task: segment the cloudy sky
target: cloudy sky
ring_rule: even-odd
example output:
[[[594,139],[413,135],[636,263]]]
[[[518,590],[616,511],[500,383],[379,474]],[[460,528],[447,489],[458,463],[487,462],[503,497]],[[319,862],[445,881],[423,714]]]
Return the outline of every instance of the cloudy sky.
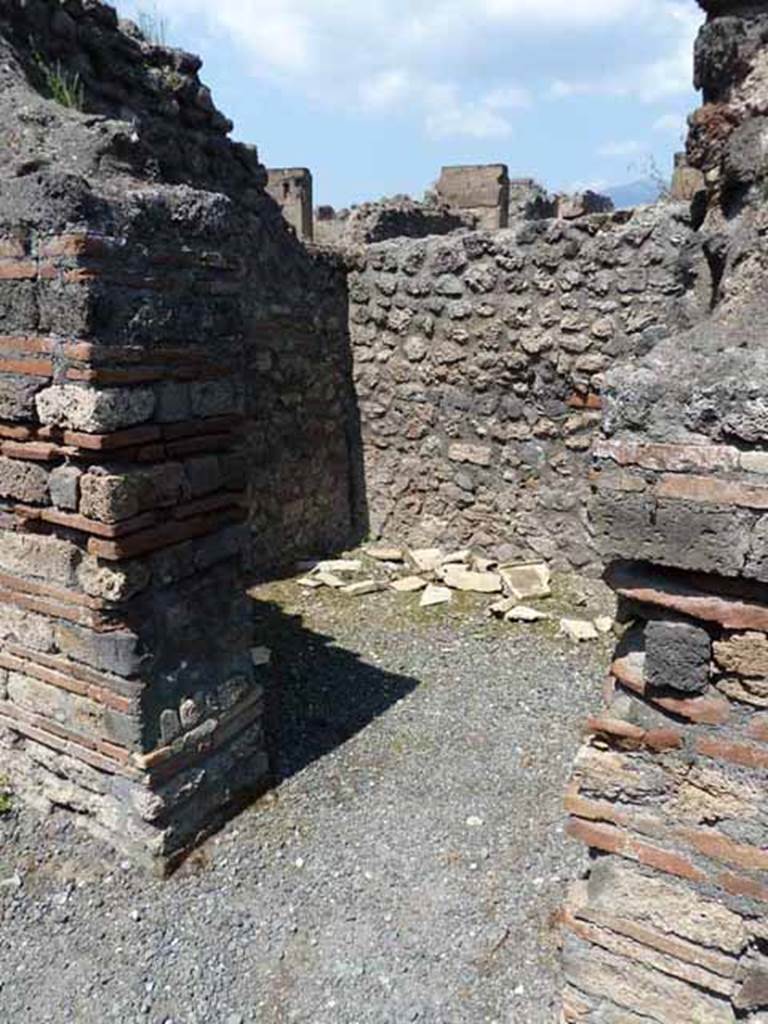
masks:
[[[652,163],[666,175],[685,132],[685,116],[697,103],[691,84],[691,45],[703,15],[692,0],[117,0],[120,13],[134,18],[142,10],[163,23],[167,42],[200,53],[205,63],[202,74],[220,108],[235,121],[235,137],[258,144],[262,160],[269,166],[310,166],[315,180],[315,201],[340,206],[401,191],[420,197],[445,163],[507,162],[512,176],[534,176],[551,188],[602,187],[645,177]]]

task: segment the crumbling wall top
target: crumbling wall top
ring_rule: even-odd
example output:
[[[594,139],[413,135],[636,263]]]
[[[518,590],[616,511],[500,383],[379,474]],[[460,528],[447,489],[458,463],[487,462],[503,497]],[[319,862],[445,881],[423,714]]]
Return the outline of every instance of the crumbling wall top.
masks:
[[[54,0],[6,0],[0,7],[0,172],[12,178],[51,169],[78,174],[90,180],[121,176],[192,185],[226,192],[247,203],[259,200],[267,177],[254,148],[229,140],[232,122],[216,109],[209,90],[197,76],[203,62],[195,55],[149,41],[131,21],[120,20],[112,7],[92,0],[72,0],[64,6]]]

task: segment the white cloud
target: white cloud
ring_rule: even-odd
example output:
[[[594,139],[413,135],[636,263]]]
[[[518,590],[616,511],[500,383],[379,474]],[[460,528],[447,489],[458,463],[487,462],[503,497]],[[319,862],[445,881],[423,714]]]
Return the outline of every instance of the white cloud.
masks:
[[[305,95],[310,102],[378,114],[406,112],[420,120],[429,135],[486,138],[509,135],[520,111],[531,105],[533,93],[541,96],[548,69],[562,66],[558,54],[569,53],[569,67],[575,68],[582,53],[584,67],[604,66],[600,76],[559,75],[546,93],[555,100],[580,95],[631,95],[650,102],[689,89],[693,27],[700,21],[691,0],[397,0],[203,0],[159,0],[163,17],[228,36],[249,63],[253,76]],[[589,45],[590,31],[626,31],[630,24],[647,57],[629,68],[608,46],[597,56]],[[541,69],[508,78],[515,47],[542,51]],[[123,0],[127,6],[140,0]]]
[[[413,92],[415,87],[410,75],[405,69],[390,69],[373,74],[370,78],[361,81],[358,94],[361,102],[364,106],[373,110],[390,108],[408,98]]]
[[[597,151],[598,155],[604,157],[625,157],[637,155],[643,151],[643,146],[639,141],[631,139],[625,140],[608,142],[600,146]]]
[[[576,0],[572,3],[566,0],[482,0],[476,7],[492,17],[511,20],[573,25],[597,25],[616,20],[631,12],[638,5],[632,0]]]
[[[652,59],[618,68],[598,77],[572,80],[557,78],[551,81],[547,94],[553,100],[585,95],[630,97],[649,103],[687,92],[692,86],[692,51],[694,38],[701,22],[700,14],[689,4],[664,0],[655,4],[658,21],[656,28],[664,30],[664,42],[660,42],[660,55]]]
[[[499,86],[475,98],[464,98],[456,85],[418,77],[401,68],[379,72],[362,81],[359,86],[358,97],[360,105],[373,113],[405,108],[420,113],[428,135],[434,138],[456,137],[489,138],[508,136],[512,131],[512,124],[507,113],[527,107],[530,103],[530,94],[517,85]]]
[[[428,134],[434,138],[458,137],[463,136],[479,139],[498,138],[510,135],[512,131],[512,125],[507,119],[479,103],[463,103],[433,111],[426,115],[425,124]]]
[[[531,96],[528,90],[517,86],[503,86],[492,90],[485,94],[482,99],[483,105],[491,109],[520,109],[529,107],[531,103]]]
[[[465,136],[479,139],[505,137],[512,133],[513,125],[504,112],[527,106],[530,99],[525,91],[515,86],[501,87],[486,93],[475,100],[463,100],[456,86],[426,87],[424,92],[425,124],[428,134],[434,138]]]

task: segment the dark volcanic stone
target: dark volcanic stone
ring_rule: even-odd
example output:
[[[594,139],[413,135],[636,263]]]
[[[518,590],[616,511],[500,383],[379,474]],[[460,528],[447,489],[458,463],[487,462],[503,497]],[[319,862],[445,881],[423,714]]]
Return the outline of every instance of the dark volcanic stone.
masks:
[[[656,620],[648,623],[645,633],[646,649],[645,674],[648,685],[658,688],[671,688],[692,693],[699,693],[705,690],[708,684],[711,653],[711,637],[705,629],[692,623],[668,620]]]

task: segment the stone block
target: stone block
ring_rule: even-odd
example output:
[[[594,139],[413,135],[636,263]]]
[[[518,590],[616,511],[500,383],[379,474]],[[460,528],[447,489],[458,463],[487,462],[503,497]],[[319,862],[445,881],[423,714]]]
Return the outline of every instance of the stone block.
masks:
[[[551,593],[550,585],[551,573],[546,563],[540,562],[526,563],[500,566],[499,572],[510,594],[518,600],[546,597]]]
[[[436,585],[429,583],[423,591],[420,603],[420,607],[429,607],[445,603],[450,603],[452,599],[451,591],[446,587]]]
[[[16,374],[0,374],[0,419],[10,421],[29,421],[35,419],[35,396],[46,384],[45,379]]]
[[[57,621],[55,625],[55,643],[60,651],[70,657],[87,665],[125,677],[138,675],[146,659],[146,655],[140,640],[134,633],[116,630],[108,633],[99,633],[80,626],[62,621]]]
[[[185,460],[184,465],[184,473],[189,486],[192,497],[197,497],[218,490],[222,485],[222,475],[219,460],[215,455],[205,455]]]
[[[189,496],[183,467],[181,463],[171,462],[165,462],[137,474],[139,478],[139,503],[142,510],[175,505]]]
[[[235,381],[230,378],[223,378],[212,380],[195,382],[190,385],[190,394],[191,411],[194,417],[208,417],[235,414],[241,411],[242,397]]]
[[[4,640],[10,640],[16,643],[21,643],[30,648],[44,652],[51,651],[54,646],[54,621],[46,616],[26,611],[12,605],[0,603],[0,637]]]
[[[617,1003],[620,1007],[635,1010],[640,1018],[671,1024],[732,1024],[735,1018],[729,1003],[679,979],[671,977],[622,956],[618,956],[568,936],[564,945],[563,955],[566,975],[569,982],[590,995]],[[626,1015],[615,1017],[616,1022],[633,1019]]]
[[[57,384],[49,387],[38,393],[35,399],[37,411],[42,423],[88,433],[105,433],[147,422],[152,416],[155,406],[155,396],[152,389],[144,387],[113,389],[100,389],[73,384]]]
[[[112,474],[101,471],[85,473],[80,480],[80,512],[87,517],[107,522],[116,522],[137,515],[141,509],[141,480],[138,474]]]
[[[103,708],[86,698],[51,685],[31,676],[19,672],[11,671],[8,675],[7,687],[9,700],[28,712],[53,721],[73,732],[90,737],[104,736],[103,719]]]
[[[753,1010],[768,1009],[768,958],[754,950],[745,960],[741,966],[741,975],[733,999],[734,1006],[740,1010]]]
[[[747,472],[751,473],[764,475],[768,474],[768,452],[764,451],[744,451],[739,453],[738,458],[739,466]]]
[[[594,861],[587,886],[588,904],[591,909],[614,914],[638,922],[647,924],[660,931],[682,937],[703,947],[721,950],[735,956],[741,953],[748,941],[747,929],[741,916],[715,900],[706,898],[683,883],[668,878],[644,874],[637,868],[614,857]]]
[[[657,619],[647,623],[645,631],[645,677],[648,685],[657,688],[671,688],[691,693],[701,693],[708,687],[713,643],[707,630],[696,624],[680,621]]]
[[[159,423],[168,423],[185,421],[191,417],[191,401],[189,384],[183,382],[167,381],[158,385],[156,389],[156,404],[155,417]]]
[[[47,502],[48,494],[48,471],[38,463],[28,462],[18,459],[0,457],[0,497],[11,498],[26,503],[39,504]]]
[[[768,681],[768,637],[764,633],[752,632],[734,634],[726,639],[719,640],[714,643],[714,655],[717,666],[725,671],[752,678],[762,678]]]
[[[127,600],[136,595],[149,584],[151,577],[150,567],[145,562],[135,561],[116,563],[105,563],[93,556],[89,555],[84,558],[77,571],[77,579],[84,592],[93,597],[116,602]]]
[[[602,493],[598,491],[591,504],[592,519],[599,548],[607,562],[617,559],[645,561],[668,566],[732,576],[740,575],[749,550],[753,513],[743,510],[707,509],[679,501],[656,500],[645,494]]]
[[[485,467],[490,466],[492,459],[492,450],[490,446],[455,442],[450,445],[448,449],[448,458],[452,461],[472,464]]]
[[[248,465],[246,457],[239,453],[229,453],[219,457],[220,468],[223,486],[231,490],[240,490],[245,487],[248,475]]]
[[[76,545],[53,536],[16,533],[8,530],[0,530],[0,572],[14,575],[41,578],[53,583],[69,584],[73,582],[76,569],[82,557],[82,553]]]
[[[77,466],[63,465],[52,470],[49,476],[48,483],[49,492],[52,503],[58,508],[70,511],[76,511],[79,503],[79,482],[82,472]]]
[[[471,571],[460,565],[451,564],[444,566],[438,573],[448,587],[464,591],[483,593],[499,593],[502,589],[502,577],[496,573],[490,572],[479,572]]]

